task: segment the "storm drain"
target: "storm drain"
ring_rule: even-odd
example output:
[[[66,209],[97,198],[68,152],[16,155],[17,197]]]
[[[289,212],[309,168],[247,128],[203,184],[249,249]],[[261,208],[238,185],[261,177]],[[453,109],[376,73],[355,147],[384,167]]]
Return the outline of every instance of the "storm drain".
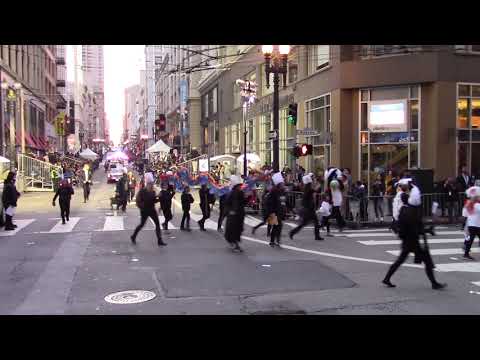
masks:
[[[132,304],[145,302],[154,299],[156,296],[156,294],[150,291],[138,290],[130,290],[109,294],[104,299],[105,301],[114,304]]]

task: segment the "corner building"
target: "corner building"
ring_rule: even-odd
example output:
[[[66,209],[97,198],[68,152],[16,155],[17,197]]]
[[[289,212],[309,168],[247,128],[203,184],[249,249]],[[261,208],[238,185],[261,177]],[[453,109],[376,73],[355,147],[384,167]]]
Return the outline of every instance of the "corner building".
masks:
[[[361,179],[371,184],[377,173],[392,170],[399,172],[414,167],[432,169],[436,180],[457,175],[462,165],[466,165],[473,175],[480,177],[480,47],[472,45],[292,45],[289,61],[286,89],[280,83],[280,166],[294,166],[295,160],[290,151],[296,143],[309,143],[314,145],[314,155],[301,158],[296,161],[310,171],[321,174],[329,166],[349,167],[355,180]],[[267,135],[272,126],[273,80],[268,90],[265,85],[264,61],[260,46],[247,46],[243,54],[235,62],[228,64],[228,70],[222,71],[201,88],[202,104],[203,147],[206,151],[214,142],[219,148],[217,153],[240,155],[243,150],[243,121],[239,89],[234,85],[237,78],[257,81],[258,98],[247,114],[247,151],[259,154],[263,163],[272,163],[272,147]],[[298,103],[298,119],[296,127],[286,122],[289,103]],[[318,132],[315,136],[299,136],[296,131],[307,128]],[[214,86],[211,98],[219,103],[212,104],[209,96]]]

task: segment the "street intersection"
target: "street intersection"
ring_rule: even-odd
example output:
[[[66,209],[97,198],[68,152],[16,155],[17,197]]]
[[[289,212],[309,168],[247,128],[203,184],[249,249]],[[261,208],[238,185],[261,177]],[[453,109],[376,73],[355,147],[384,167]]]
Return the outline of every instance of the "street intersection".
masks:
[[[129,204],[125,214],[111,210],[109,200],[115,186],[106,184],[104,172],[95,172],[90,201],[84,205],[81,188],[75,188],[70,220],[65,226],[61,224],[58,207],[51,206],[52,193],[27,193],[20,198],[15,219],[18,228],[13,232],[0,231],[0,314],[7,314],[293,314],[477,314],[480,308],[480,262],[464,261],[462,255],[463,234],[458,227],[438,227],[437,236],[429,239],[438,281],[449,283],[445,291],[432,291],[421,265],[413,264],[413,256],[391,280],[399,287],[392,290],[379,284],[390,263],[394,261],[399,249],[399,240],[386,229],[350,230],[339,233],[334,229],[332,237],[326,237],[322,230],[323,241],[315,241],[312,226],[305,228],[291,242],[287,232],[296,225],[294,221],[286,221],[283,232],[283,249],[269,248],[265,226],[252,235],[251,230],[260,220],[247,214],[243,236],[244,254],[232,253],[222,235],[216,231],[218,214],[216,210],[205,224],[206,232],[199,231],[196,222],[201,216],[197,201],[192,207],[191,232],[180,231],[181,210],[179,206],[180,194],[174,196],[174,218],[169,230],[161,232],[167,247],[157,247],[153,223],[148,222],[137,238],[137,245],[132,245],[129,238],[139,221],[139,212],[134,203]],[[109,294],[131,290],[143,290],[155,294],[147,301],[128,304],[113,304],[105,300]],[[476,243],[472,254],[480,252]]]

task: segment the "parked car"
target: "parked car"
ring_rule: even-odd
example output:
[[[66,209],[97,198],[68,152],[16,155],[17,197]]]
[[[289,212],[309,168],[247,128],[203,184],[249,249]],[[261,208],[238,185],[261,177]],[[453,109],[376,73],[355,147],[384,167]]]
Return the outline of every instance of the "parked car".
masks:
[[[107,174],[107,183],[117,182],[123,175],[123,166],[122,166],[119,164],[110,164],[110,166],[109,170]]]

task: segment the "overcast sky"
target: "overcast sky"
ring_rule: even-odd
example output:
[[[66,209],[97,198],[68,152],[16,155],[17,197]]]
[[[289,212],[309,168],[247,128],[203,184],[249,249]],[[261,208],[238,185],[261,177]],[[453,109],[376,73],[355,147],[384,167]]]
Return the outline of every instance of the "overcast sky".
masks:
[[[144,45],[104,45],[104,52],[105,111],[110,123],[110,138],[116,143],[118,143],[123,129],[124,99],[124,89],[130,86],[140,83],[140,70],[145,69],[144,52]],[[68,81],[73,81],[74,77],[73,72],[73,50],[72,46],[67,46]]]

